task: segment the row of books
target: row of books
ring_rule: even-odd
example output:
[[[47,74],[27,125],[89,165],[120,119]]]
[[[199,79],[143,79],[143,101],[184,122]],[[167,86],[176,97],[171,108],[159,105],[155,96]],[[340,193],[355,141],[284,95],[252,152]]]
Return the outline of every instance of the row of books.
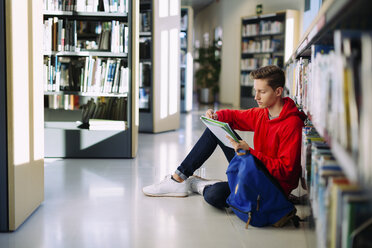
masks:
[[[47,97],[47,101],[45,101],[45,107],[51,109],[56,109],[73,110],[77,110],[80,108],[79,99],[80,99],[78,95],[48,95]]]
[[[139,87],[147,87],[151,86],[151,79],[152,77],[151,73],[152,73],[151,67],[151,63],[147,62],[140,62],[139,67]]]
[[[98,93],[127,93],[129,88],[129,71],[127,67],[126,68],[122,59],[110,59],[88,56],[90,57],[82,57],[74,58],[53,56],[55,57],[45,57],[44,60],[44,78],[43,76],[44,91],[74,91]]]
[[[82,123],[86,125],[89,124],[89,120],[92,119],[118,120],[123,121],[127,121],[127,98],[121,97],[123,98],[109,97],[107,98],[103,97],[99,97],[96,99],[92,98],[87,101],[87,103],[81,106],[82,110]]]
[[[260,41],[248,40],[243,40],[242,43],[242,53],[252,53],[269,52],[273,52],[280,51],[282,48],[282,44],[281,40],[275,39],[264,39]]]
[[[266,66],[269,65],[276,65],[280,67],[282,66],[282,57],[261,57],[257,58],[253,58],[241,59],[241,70],[254,70],[260,67]]]
[[[250,77],[249,73],[245,72],[242,72],[240,76],[240,82],[241,86],[253,86],[254,82],[254,80]]]
[[[151,32],[151,18],[152,12],[151,10],[147,10],[145,11],[141,12],[139,18],[139,28],[140,32]]]
[[[139,108],[142,109],[147,109],[149,108],[150,94],[150,88],[139,88]]]
[[[105,12],[109,12],[128,13],[128,0],[43,0],[43,6],[44,10],[51,11],[67,11],[90,12],[97,12],[101,11]]]
[[[338,162],[333,156],[329,146],[324,141],[311,125],[303,128],[303,137],[301,158],[301,162],[308,182],[313,215],[315,219],[317,236],[318,247],[371,247],[372,241],[370,234],[372,227],[371,219],[372,215],[372,197],[358,185],[349,181],[345,176]]]
[[[248,24],[243,25],[242,28],[242,37],[254,36],[259,35],[273,34],[282,33],[283,31],[283,23],[279,21],[260,21],[260,23]]]
[[[363,89],[369,87],[368,83],[364,83],[368,78],[360,78],[359,74],[362,55],[367,56],[361,51],[364,49],[361,40],[361,33],[358,35],[355,33],[336,31],[334,38],[334,48],[329,46],[313,45],[312,49],[311,62],[305,59],[300,59],[287,68],[287,86],[292,96],[303,106],[304,110],[312,115],[312,121],[322,136],[327,134],[337,141],[346,151],[350,153],[354,160],[358,161],[358,153],[360,146],[359,137],[363,135],[359,129],[361,114],[362,95]],[[368,171],[371,175],[372,170]],[[366,113],[367,116],[371,114]]]
[[[45,52],[56,51],[67,51],[78,52],[84,50],[93,50],[108,51],[116,53],[128,53],[128,28],[127,24],[113,20],[110,22],[92,22],[72,20],[65,18],[52,17],[44,20],[44,27],[43,48]]]

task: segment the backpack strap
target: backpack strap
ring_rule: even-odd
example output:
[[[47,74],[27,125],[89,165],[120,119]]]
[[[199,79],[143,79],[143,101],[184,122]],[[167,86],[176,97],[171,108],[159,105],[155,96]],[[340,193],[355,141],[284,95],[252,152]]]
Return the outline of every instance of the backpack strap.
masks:
[[[299,222],[302,221],[296,214],[297,211],[296,208],[294,209],[286,215],[284,216],[278,221],[271,226],[278,227],[282,227],[286,225],[290,220],[297,229],[299,226]]]
[[[248,219],[246,223],[245,229],[248,229],[249,224],[251,220],[251,212],[248,212]]]

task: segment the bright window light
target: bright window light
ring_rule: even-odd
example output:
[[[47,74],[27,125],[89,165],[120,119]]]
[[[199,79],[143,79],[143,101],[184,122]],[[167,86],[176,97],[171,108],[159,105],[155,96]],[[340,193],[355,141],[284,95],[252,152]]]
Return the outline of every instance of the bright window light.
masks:
[[[170,44],[169,51],[170,49],[169,77],[169,114],[172,115],[178,112],[178,104],[179,76],[178,64],[179,58],[179,49],[178,45],[179,39],[179,30],[176,28],[170,30]]]
[[[294,32],[294,20],[295,19],[291,18],[286,21],[286,29],[285,33],[286,37],[285,48],[285,58],[284,62],[287,62],[292,54],[294,45],[293,43],[294,35],[293,30]]]
[[[179,4],[179,0],[170,0],[170,16],[174,16],[178,15],[180,9]]]
[[[94,198],[111,197],[123,197],[125,192],[123,187],[105,187],[93,186],[89,188],[89,194],[90,198]]]
[[[193,59],[191,53],[187,53],[186,58],[187,67],[186,82],[186,96],[185,94],[186,102],[186,108],[185,106],[186,111],[190,111],[192,108],[192,103],[193,85]]]
[[[130,75],[128,78],[128,79],[134,77],[135,77],[135,90],[131,89],[132,92],[135,92],[135,95],[137,95],[140,93],[138,92],[139,86],[139,75],[138,73],[135,75]],[[139,126],[139,112],[135,113],[135,126]],[[134,109],[138,110],[139,108],[139,97],[135,97],[135,104]],[[136,61],[137,65],[139,65],[138,60]],[[129,82],[130,84],[132,83],[130,82]],[[138,68],[139,70],[139,67]],[[133,80],[132,81],[133,83]]]
[[[13,116],[11,120],[14,126],[9,129],[13,134],[13,148],[12,146],[13,152],[14,165],[21,165],[30,162],[30,127],[31,123],[30,118],[30,111],[31,113],[29,94],[30,86],[29,79],[29,50],[27,39],[28,29],[27,25],[20,25],[28,22],[27,5],[20,4],[16,12],[13,10],[12,16],[18,16],[19,18],[12,29],[11,33],[13,44],[10,48],[9,54],[12,58],[9,65],[12,70],[8,76],[12,79],[10,81],[12,84],[12,96],[13,108],[12,112]]]
[[[162,119],[168,116],[168,63],[168,34],[168,30],[164,30],[162,31],[161,32],[161,47],[160,54],[161,58],[160,79],[160,110],[160,118]]]
[[[168,4],[168,0],[159,0],[159,18],[167,17],[168,15],[168,11],[169,7]],[[175,0],[171,0],[172,3]]]

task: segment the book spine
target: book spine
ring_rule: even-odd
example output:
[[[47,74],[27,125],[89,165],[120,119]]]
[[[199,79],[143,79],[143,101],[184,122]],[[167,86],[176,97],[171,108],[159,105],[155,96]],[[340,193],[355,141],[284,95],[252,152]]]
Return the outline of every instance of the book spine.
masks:
[[[124,31],[124,53],[128,53],[128,49],[129,41],[128,39],[129,35],[129,30],[128,26],[125,26]]]
[[[87,86],[87,90],[88,92],[92,92],[92,88],[93,76],[94,69],[95,59],[94,59],[90,57],[89,62],[89,72]]]
[[[54,91],[59,92],[60,90],[60,81],[61,77],[60,66],[60,62],[58,60],[58,56],[55,56],[55,80]]]
[[[118,93],[118,89],[120,70],[120,61],[122,60],[118,59],[117,60],[115,68],[115,74],[113,83],[113,87],[112,92],[114,93]]]
[[[88,57],[86,57],[85,62],[84,73],[83,88],[83,92],[87,92],[88,81],[89,71],[90,58]]]

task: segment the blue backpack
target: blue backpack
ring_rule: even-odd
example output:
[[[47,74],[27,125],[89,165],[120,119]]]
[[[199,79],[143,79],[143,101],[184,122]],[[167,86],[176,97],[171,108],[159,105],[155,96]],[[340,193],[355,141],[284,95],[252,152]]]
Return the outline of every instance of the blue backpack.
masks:
[[[252,226],[261,227],[271,225],[278,227],[284,226],[288,221],[292,220],[293,224],[297,227],[299,226],[299,219],[296,215],[296,209],[292,203],[287,198],[281,187],[274,177],[270,174],[262,162],[251,154],[236,156],[231,161],[226,172],[231,193],[226,201],[238,217],[246,223],[246,229],[250,223]]]

